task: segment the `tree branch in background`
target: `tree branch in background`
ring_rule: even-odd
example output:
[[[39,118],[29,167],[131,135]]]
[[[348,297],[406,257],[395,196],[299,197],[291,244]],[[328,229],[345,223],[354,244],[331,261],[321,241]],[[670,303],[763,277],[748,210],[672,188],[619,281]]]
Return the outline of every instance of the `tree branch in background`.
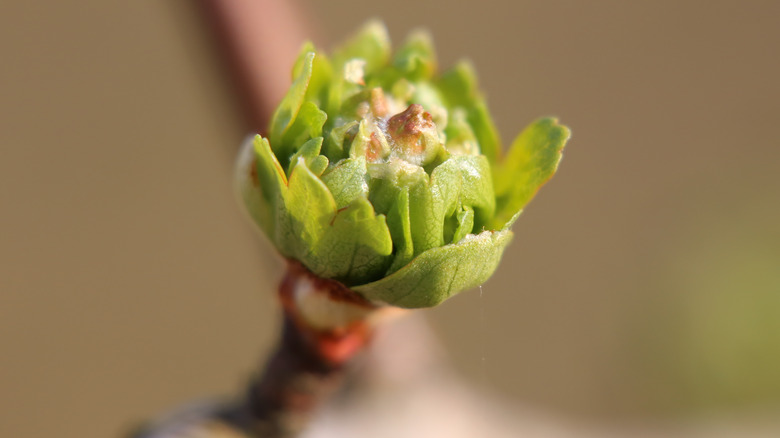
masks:
[[[304,40],[309,36],[305,29],[304,16],[294,1],[264,0],[202,0],[202,9],[207,19],[211,24],[221,45],[226,62],[231,68],[238,95],[243,104],[248,126],[251,132],[263,132],[275,107],[282,97],[290,84],[290,69]]]

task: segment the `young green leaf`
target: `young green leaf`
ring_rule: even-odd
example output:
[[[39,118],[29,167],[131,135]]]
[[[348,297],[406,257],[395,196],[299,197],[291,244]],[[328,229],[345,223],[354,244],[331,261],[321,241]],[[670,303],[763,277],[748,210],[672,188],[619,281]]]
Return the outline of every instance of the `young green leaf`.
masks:
[[[296,77],[287,93],[273,115],[269,135],[271,147],[276,151],[283,146],[282,137],[295,119],[304,101],[304,97],[306,93],[312,73],[312,68],[315,52],[308,52],[301,55],[301,65],[300,72]]]
[[[411,231],[410,211],[409,200],[409,188],[402,188],[398,194],[392,207],[387,214],[387,222],[395,249],[395,256],[392,264],[385,275],[389,275],[408,263],[413,257],[414,253],[414,249]]]
[[[497,212],[491,226],[499,228],[510,222],[511,218],[516,216],[533,197],[541,186],[554,174],[561,159],[561,151],[570,136],[570,132],[568,128],[558,123],[557,119],[551,118],[544,118],[535,122],[518,135],[507,153],[504,161],[497,170],[496,181]]]
[[[327,118],[327,114],[319,109],[314,103],[306,101],[302,104],[294,121],[287,129],[282,138],[282,144],[275,151],[276,155],[280,158],[280,163],[285,167],[290,166],[291,159],[283,160],[282,158],[289,157],[296,152],[296,147],[299,147],[312,139],[322,136],[323,126]]]
[[[393,61],[393,65],[399,70],[404,73],[406,77],[416,80],[429,79],[435,71],[437,66],[435,54],[430,36],[427,32],[419,30],[410,34],[405,42],[398,50]]]
[[[322,175],[322,180],[328,187],[333,196],[338,209],[345,207],[359,197],[367,197],[368,193],[368,185],[366,181],[366,163],[364,157],[357,157],[343,160]]]
[[[277,246],[284,255],[295,258],[306,264],[306,258],[310,251],[321,239],[336,212],[336,204],[326,185],[315,175],[308,168],[302,156],[291,172],[287,189],[283,194],[283,205],[278,205],[276,211],[276,228],[275,241]]]
[[[386,64],[390,55],[390,41],[385,27],[381,22],[375,21],[370,21],[351,39],[339,49],[335,51],[333,56],[334,64],[340,66],[352,59],[361,59],[365,61],[365,71],[368,75]]]
[[[328,165],[328,161],[327,157],[320,155],[320,151],[323,140],[323,137],[316,137],[305,142],[298,151],[293,154],[288,165],[288,174],[291,174],[294,167],[298,162],[298,158],[303,158],[308,167],[316,176],[320,176],[327,167]]]
[[[480,285],[490,277],[497,267],[504,249],[512,237],[511,231],[485,232],[469,236],[458,243],[431,249],[414,258],[408,265],[380,280],[352,288],[368,299],[406,308],[432,307],[442,302],[457,292]]]
[[[326,228],[322,237],[313,247],[311,254],[307,255],[305,263],[314,273],[323,277],[339,280],[348,286],[364,283],[383,273],[389,264],[393,247],[390,233],[383,215],[375,215],[373,208],[366,198],[360,196],[351,204],[337,213],[330,226]]]

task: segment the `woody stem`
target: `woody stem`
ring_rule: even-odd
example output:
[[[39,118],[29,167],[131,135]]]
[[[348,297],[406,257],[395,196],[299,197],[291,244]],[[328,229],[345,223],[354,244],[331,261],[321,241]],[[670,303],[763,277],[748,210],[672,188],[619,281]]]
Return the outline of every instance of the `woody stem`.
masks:
[[[360,353],[368,343],[371,331],[364,318],[355,319],[327,328],[320,327],[314,328],[305,315],[306,299],[327,299],[335,306],[351,306],[366,309],[365,316],[375,309],[360,301],[359,297],[344,294],[355,294],[339,283],[317,278],[296,262],[291,262],[287,274],[281,284],[279,292],[284,314],[281,337],[275,351],[262,372],[250,385],[244,402],[227,410],[221,416],[253,437],[293,438],[303,429],[318,406],[338,389],[354,356]]]

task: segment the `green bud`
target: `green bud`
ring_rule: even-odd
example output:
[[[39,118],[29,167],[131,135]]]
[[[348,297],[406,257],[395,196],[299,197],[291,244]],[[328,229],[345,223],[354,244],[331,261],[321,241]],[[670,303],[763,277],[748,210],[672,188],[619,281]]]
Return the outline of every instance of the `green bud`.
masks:
[[[307,43],[293,69],[293,84],[273,115],[267,139],[258,135],[243,149],[237,168],[238,187],[248,212],[283,256],[300,262],[317,276],[339,281],[371,301],[411,308],[433,306],[461,291],[485,282],[495,270],[512,235],[510,227],[539,188],[554,174],[570,131],[553,119],[541,119],[522,131],[501,160],[500,141],[470,66],[463,62],[439,76],[430,37],[417,32],[392,56],[385,26],[373,21],[329,57]]]

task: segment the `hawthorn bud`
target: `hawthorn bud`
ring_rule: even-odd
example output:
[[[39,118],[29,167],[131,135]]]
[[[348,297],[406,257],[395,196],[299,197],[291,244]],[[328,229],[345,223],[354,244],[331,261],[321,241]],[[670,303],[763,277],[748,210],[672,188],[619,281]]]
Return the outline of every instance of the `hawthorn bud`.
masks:
[[[437,128],[430,114],[424,110],[420,104],[410,104],[406,110],[391,117],[387,122],[387,131],[392,141],[392,151],[405,160],[418,165],[426,165],[442,150],[443,146],[438,136]]]
[[[300,263],[317,276],[338,281],[370,301],[404,307],[426,307],[436,305],[459,291],[481,284],[493,273],[512,234],[510,227],[537,189],[555,172],[570,131],[553,119],[540,119],[520,134],[501,161],[500,142],[469,63],[461,63],[439,76],[432,44],[425,33],[416,33],[393,55],[385,27],[373,21],[329,57],[307,43],[293,69],[294,82],[273,116],[267,138],[257,136],[242,150],[237,169],[238,187],[248,212],[281,254]]]

